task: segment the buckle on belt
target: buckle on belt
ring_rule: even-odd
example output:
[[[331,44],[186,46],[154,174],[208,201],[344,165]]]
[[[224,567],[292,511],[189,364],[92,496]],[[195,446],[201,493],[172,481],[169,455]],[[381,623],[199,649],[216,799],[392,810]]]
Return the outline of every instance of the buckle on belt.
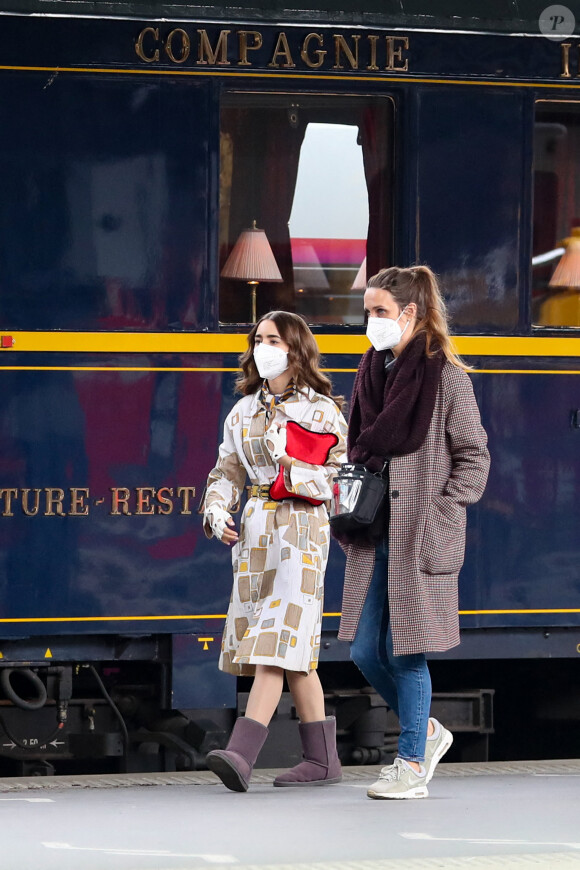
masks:
[[[270,500],[270,485],[266,484],[261,485],[251,485],[246,487],[248,498],[259,498],[265,500]]]

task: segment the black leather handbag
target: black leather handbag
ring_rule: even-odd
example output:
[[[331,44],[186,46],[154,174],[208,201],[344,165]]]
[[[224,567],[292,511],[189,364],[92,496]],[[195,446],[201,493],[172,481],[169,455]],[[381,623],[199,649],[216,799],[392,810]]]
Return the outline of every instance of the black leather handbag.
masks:
[[[366,536],[373,530],[373,538],[380,530],[375,528],[378,519],[383,515],[387,502],[389,460],[386,460],[382,470],[376,473],[369,472],[363,465],[349,464],[343,465],[334,481],[329,521],[333,532],[340,536]]]

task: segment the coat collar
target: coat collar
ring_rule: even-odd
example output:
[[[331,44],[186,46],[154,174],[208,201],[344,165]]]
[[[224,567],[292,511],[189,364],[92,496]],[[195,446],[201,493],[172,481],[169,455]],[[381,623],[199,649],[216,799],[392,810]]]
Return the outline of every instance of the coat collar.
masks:
[[[290,398],[277,405],[276,408],[282,410],[285,415],[291,419],[301,417],[300,407],[305,398],[312,402],[317,401],[318,395],[314,389],[308,386],[299,388]],[[260,400],[261,387],[257,392],[251,395],[250,399],[249,412],[251,416],[255,416],[261,411],[266,411]]]

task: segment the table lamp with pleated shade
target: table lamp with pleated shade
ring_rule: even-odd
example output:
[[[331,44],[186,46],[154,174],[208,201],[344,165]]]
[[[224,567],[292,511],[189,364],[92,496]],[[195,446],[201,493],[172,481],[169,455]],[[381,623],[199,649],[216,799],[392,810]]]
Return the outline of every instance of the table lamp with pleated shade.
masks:
[[[358,291],[362,290],[363,292],[366,288],[367,280],[367,260],[366,256],[363,260],[352,285],[350,290]]]
[[[264,230],[257,228],[254,220],[252,228],[243,230],[240,234],[220,273],[224,277],[247,282],[251,287],[252,322],[256,323],[256,288],[259,281],[282,282],[282,277]]]
[[[565,251],[560,260],[549,282],[550,287],[567,287],[573,289],[580,289],[580,226],[572,227],[571,236],[562,243],[565,247]]]

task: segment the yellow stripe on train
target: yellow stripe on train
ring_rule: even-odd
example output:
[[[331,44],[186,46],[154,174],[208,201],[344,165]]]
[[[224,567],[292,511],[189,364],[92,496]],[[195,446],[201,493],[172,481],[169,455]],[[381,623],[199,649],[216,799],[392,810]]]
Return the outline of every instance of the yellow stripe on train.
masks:
[[[49,623],[123,622],[148,621],[183,621],[226,620],[226,614],[165,614],[167,615],[101,616],[51,617],[34,617],[0,618],[0,624]],[[580,608],[540,608],[538,609],[498,609],[476,610],[459,610],[458,615],[521,615],[580,614]],[[322,614],[326,618],[341,617],[341,612],[326,612]],[[0,652],[0,658],[4,657]]]
[[[220,333],[68,332],[4,332],[1,337],[6,339],[0,352],[8,355],[15,352],[104,353],[142,353],[146,354],[165,353],[190,354],[239,354],[247,348],[245,333]],[[453,340],[458,353],[465,356],[516,357],[580,357],[580,337],[460,336],[455,336]],[[316,338],[322,354],[361,355],[370,346],[366,335],[318,334]]]

